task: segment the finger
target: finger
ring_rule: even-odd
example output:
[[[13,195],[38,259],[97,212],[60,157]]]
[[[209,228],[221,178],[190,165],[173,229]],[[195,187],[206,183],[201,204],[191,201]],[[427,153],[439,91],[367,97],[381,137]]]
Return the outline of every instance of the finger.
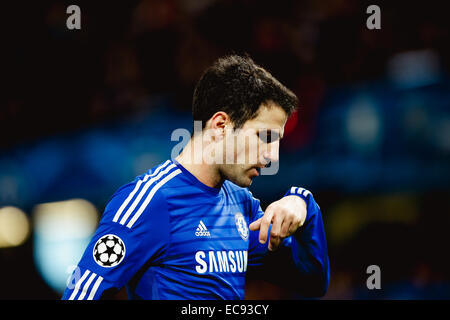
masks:
[[[286,216],[284,220],[283,221],[281,228],[280,235],[281,238],[285,238],[291,235],[290,230],[290,228],[294,218],[291,216]]]
[[[272,221],[273,211],[268,207],[264,215],[261,219],[260,227],[259,230],[260,230],[259,235],[259,239],[260,243],[264,244],[267,240],[269,227]]]
[[[301,221],[299,219],[295,219],[297,220],[292,221],[291,225],[289,227],[289,233],[290,235],[294,234],[301,225],[300,224]]]
[[[272,219],[272,226],[270,234],[269,244],[268,249],[272,251],[277,249],[281,241],[281,237],[280,236],[281,232],[281,228],[284,218],[284,216],[280,214],[275,214]]]
[[[253,222],[249,225],[249,229],[252,231],[255,231],[260,229],[260,225],[261,225],[262,218],[259,219]]]

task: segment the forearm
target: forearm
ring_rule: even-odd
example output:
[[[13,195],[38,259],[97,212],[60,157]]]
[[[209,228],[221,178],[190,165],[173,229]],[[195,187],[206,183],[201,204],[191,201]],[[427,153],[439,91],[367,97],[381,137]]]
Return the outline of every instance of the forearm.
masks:
[[[309,191],[294,187],[287,192],[283,198],[272,204],[271,210],[262,211],[259,204],[259,200],[255,199],[253,208],[258,208],[257,212],[251,215],[253,221],[250,225],[250,234],[249,257],[249,267],[257,267],[263,265],[267,272],[259,273],[258,268],[254,268],[256,277],[262,276],[267,280],[277,283],[290,288],[304,296],[322,296],[327,292],[330,275],[328,255],[324,229],[320,209]],[[266,243],[267,236],[283,238],[280,250],[269,251],[270,245]],[[271,219],[272,224],[267,226],[268,219],[277,214],[282,214],[277,218]],[[277,231],[273,232],[273,225],[278,223]],[[286,230],[290,230],[290,236],[285,237]],[[296,192],[302,190],[301,194]],[[261,227],[266,224],[265,228]]]
[[[305,201],[307,205],[307,216],[304,224],[291,236],[290,245],[293,259],[297,270],[299,274],[296,282],[301,288],[302,294],[309,296],[323,296],[326,292],[328,288],[330,276],[330,271],[328,253],[324,228],[320,209],[314,199],[312,194],[308,193],[306,197],[302,197]],[[291,192],[286,195],[292,195]]]

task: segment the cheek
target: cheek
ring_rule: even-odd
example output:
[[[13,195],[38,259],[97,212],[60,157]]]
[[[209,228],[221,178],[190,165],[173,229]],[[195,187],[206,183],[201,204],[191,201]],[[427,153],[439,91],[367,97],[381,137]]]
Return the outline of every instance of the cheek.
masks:
[[[235,147],[236,149],[233,136],[228,136],[224,142],[223,147],[223,151],[225,156],[226,162],[227,163],[233,163],[231,162],[234,158],[234,154],[236,153]]]
[[[260,144],[260,139],[253,133],[244,132],[243,134],[228,137],[226,140],[226,146],[225,148],[227,163],[244,164],[256,164],[258,161],[258,156],[261,149]]]
[[[240,164],[245,163],[245,160],[246,156],[248,153],[248,145],[244,140],[237,136],[234,140],[234,144],[232,149],[233,151],[233,156],[236,162],[234,162]]]
[[[256,164],[258,163],[258,159],[262,149],[262,143],[258,143],[256,140],[255,142],[251,142],[248,146],[247,151],[248,157],[249,155],[249,160],[250,164]]]
[[[256,164],[257,162],[258,157],[258,153],[260,149],[259,142],[260,142],[259,138],[255,135],[253,136],[247,136],[244,140],[239,143],[238,152],[241,157],[245,156],[246,160],[245,163],[250,164]]]

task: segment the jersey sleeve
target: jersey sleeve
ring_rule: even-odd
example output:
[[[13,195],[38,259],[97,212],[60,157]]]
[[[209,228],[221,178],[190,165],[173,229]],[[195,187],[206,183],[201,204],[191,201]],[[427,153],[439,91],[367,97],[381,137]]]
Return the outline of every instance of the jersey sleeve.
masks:
[[[147,263],[156,263],[164,256],[169,233],[168,229],[169,221],[168,210],[163,191],[159,190],[155,193],[139,198],[139,185],[130,184],[117,191],[106,207],[96,231],[77,266],[71,276],[62,298],[64,300],[95,300],[108,297],[110,293],[117,292]]]
[[[290,274],[289,278],[289,282],[294,285],[298,292],[307,296],[323,296],[326,292],[328,288],[330,276],[330,268],[325,234],[321,211],[312,194],[305,189],[297,188],[296,190],[305,190],[305,196],[300,196],[305,200],[307,207],[307,215],[303,226],[293,235],[284,239],[281,246],[289,252],[290,259],[294,266],[290,271],[295,273],[294,275]],[[271,274],[283,275],[283,271],[280,266],[286,266],[287,271],[289,263],[280,263],[278,253],[273,253],[268,250],[267,245],[259,243],[259,231],[250,231],[249,241],[249,267],[258,267],[266,264],[271,265],[276,268]],[[251,204],[250,223],[262,217],[265,213],[261,208],[259,200],[252,197]],[[288,191],[284,196],[294,195]],[[266,263],[272,259],[272,263]]]

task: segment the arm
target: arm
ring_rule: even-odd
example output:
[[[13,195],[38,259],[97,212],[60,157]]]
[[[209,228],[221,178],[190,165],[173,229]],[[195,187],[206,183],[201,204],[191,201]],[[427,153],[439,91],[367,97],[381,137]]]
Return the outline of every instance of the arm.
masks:
[[[66,289],[62,297],[63,300],[94,300],[110,298],[126,284],[146,262],[158,261],[165,251],[168,234],[168,222],[167,205],[161,190],[156,193],[150,202],[145,206],[145,197],[136,200],[136,204],[133,208],[134,200],[133,196],[127,200],[134,189],[135,185],[129,185],[117,192],[108,204],[97,229],[73,273]],[[128,227],[129,222],[142,207],[142,213],[132,226]]]
[[[259,200],[252,198],[252,208],[250,230],[255,231],[250,233],[249,260],[249,266],[258,266],[264,264],[271,269],[263,274],[270,276],[273,281],[286,284],[304,296],[322,296],[327,292],[330,276],[328,255],[324,228],[320,209],[309,191],[293,187],[286,193],[284,197],[268,206],[264,213],[260,207]],[[287,250],[291,259],[285,259]],[[269,243],[265,244],[269,235]],[[299,189],[303,193],[296,193]],[[277,250],[280,245],[281,250]]]

